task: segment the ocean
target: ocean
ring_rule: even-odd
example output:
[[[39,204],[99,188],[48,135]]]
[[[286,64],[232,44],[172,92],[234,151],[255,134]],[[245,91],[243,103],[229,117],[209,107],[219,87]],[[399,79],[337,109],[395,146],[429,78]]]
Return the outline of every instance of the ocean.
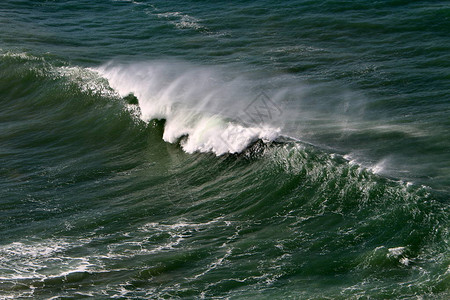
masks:
[[[450,219],[450,6],[448,1],[338,1],[334,0],[242,1],[86,1],[4,0],[0,8],[0,299],[385,299],[450,299]]]

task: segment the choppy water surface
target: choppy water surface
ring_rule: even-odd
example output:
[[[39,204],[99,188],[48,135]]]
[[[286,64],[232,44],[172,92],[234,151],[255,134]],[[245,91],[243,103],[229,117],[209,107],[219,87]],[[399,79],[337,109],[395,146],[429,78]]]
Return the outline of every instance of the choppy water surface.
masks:
[[[167,1],[6,1],[0,9],[0,217],[0,298],[68,299],[85,297],[135,299],[172,298],[300,299],[449,298],[450,274],[449,267],[450,121],[450,6],[444,1],[311,1],[214,3]]]

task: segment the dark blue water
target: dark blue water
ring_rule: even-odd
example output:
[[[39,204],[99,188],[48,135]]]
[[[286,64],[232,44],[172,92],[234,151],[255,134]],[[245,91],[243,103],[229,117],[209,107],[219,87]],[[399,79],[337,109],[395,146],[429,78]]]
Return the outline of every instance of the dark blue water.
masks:
[[[0,298],[72,299],[81,297],[134,299],[175,298],[379,299],[442,298],[449,297],[449,274],[450,110],[450,7],[446,1],[287,1],[283,2],[123,1],[5,1],[0,9],[0,225]]]

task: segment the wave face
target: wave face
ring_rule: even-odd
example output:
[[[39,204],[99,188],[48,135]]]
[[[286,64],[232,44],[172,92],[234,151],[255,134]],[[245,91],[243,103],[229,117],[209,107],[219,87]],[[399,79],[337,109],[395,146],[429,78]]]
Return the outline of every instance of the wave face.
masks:
[[[288,1],[282,4],[269,3],[201,4],[188,2],[106,1],[65,2],[5,1],[0,23],[8,24],[0,33],[0,161],[0,299],[118,298],[299,299],[419,298],[442,299],[449,298],[449,161],[448,44],[445,3],[439,1],[414,3],[388,0],[384,3]]]

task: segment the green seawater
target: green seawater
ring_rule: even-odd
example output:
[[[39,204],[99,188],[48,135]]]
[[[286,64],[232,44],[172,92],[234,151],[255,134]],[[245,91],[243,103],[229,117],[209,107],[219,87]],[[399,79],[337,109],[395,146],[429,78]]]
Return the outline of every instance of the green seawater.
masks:
[[[445,299],[450,297],[449,203],[450,189],[450,5],[445,1],[259,1],[214,2],[200,1],[6,1],[0,10],[0,299],[346,299]]]

